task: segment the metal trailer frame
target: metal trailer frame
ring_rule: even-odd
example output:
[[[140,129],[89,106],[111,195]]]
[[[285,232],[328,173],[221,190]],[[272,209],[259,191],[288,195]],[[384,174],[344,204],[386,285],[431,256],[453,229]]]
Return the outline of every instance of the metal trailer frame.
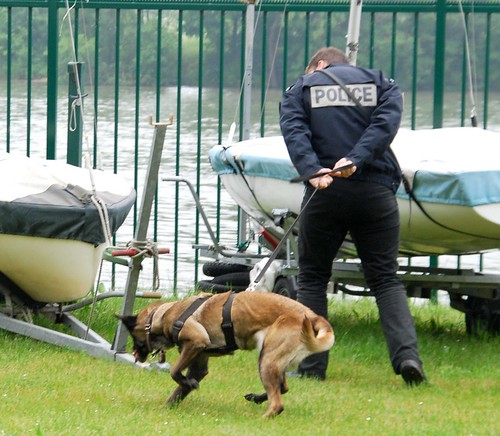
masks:
[[[484,273],[473,269],[406,266],[400,265],[399,275],[407,290],[408,297],[433,299],[438,289],[449,293],[451,307],[464,313],[468,334],[474,334],[484,330],[495,334],[500,332],[500,274]],[[217,240],[194,188],[188,179],[178,177],[166,177],[161,180],[187,184],[213,244],[209,245],[194,244],[193,248],[199,251],[200,257],[207,258],[214,262],[225,263],[229,266],[220,270],[230,271],[230,264],[253,266],[261,260],[269,257],[270,253],[262,253],[260,248],[273,251],[275,245],[264,239],[258,243],[259,249],[257,253],[251,253],[221,246]],[[271,290],[295,298],[297,289],[298,261],[297,233],[287,231],[294,223],[292,214],[287,210],[274,210],[274,225],[283,229],[284,233],[289,235],[276,259],[280,263],[278,275]],[[332,293],[342,292],[353,296],[373,296],[372,292],[366,288],[361,264],[356,261],[336,260],[332,266]],[[265,228],[264,232],[276,241],[280,241],[281,235],[272,228]],[[228,283],[226,288],[231,289],[231,283]]]
[[[61,303],[51,304],[37,302],[33,300],[14,284],[7,279],[0,281],[0,293],[5,301],[5,307],[0,310],[0,329],[29,337],[44,342],[78,351],[82,351],[95,357],[106,358],[139,366],[155,369],[168,370],[168,363],[156,363],[146,364],[136,363],[134,357],[126,352],[128,333],[123,323],[119,320],[112,345],[106,340],[70,313],[75,310],[106,298],[123,297],[123,303],[120,315],[131,315],[136,298],[160,298],[162,294],[155,292],[136,292],[142,262],[144,258],[148,257],[147,253],[140,252],[129,254],[129,260],[114,257],[112,253],[106,250],[103,259],[112,262],[128,266],[129,270],[126,285],[124,292],[110,292],[98,294],[91,298],[67,305]],[[172,115],[168,123],[153,123],[150,116],[150,123],[155,129],[137,226],[135,236],[135,241],[145,241],[147,234],[153,202],[158,181],[158,177],[167,126],[172,124]],[[48,320],[55,324],[65,324],[75,336],[52,329],[33,324],[33,314],[45,316]]]

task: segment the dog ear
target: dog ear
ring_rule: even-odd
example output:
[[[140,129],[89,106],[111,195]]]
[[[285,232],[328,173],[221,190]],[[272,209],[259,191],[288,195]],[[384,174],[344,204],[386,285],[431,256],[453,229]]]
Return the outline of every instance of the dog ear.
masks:
[[[123,316],[116,314],[115,315],[116,317],[121,320],[124,325],[126,326],[129,331],[132,331],[137,324],[137,315]]]

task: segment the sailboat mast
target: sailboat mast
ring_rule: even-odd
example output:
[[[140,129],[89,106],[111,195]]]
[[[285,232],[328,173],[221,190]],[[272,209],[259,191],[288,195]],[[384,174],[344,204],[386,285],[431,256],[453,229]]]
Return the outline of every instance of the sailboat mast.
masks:
[[[246,23],[245,46],[245,68],[243,90],[243,110],[242,133],[242,139],[247,141],[250,137],[251,117],[252,78],[253,74],[253,52],[255,9],[255,0],[246,0]],[[248,215],[241,208],[240,213],[238,227],[238,242],[240,243],[247,239],[247,227]]]
[[[362,0],[351,0],[350,7],[348,28],[348,32],[346,38],[346,54],[349,60],[351,65],[356,65],[357,60],[357,56],[359,45],[359,38],[361,17],[362,7]]]

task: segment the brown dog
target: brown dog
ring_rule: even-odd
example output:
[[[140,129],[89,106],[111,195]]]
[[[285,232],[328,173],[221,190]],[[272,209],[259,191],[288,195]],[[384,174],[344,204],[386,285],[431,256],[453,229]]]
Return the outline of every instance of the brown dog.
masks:
[[[228,354],[238,348],[245,350],[259,348],[259,373],[266,392],[261,394],[246,394],[245,399],[259,404],[269,399],[269,406],[263,417],[271,417],[283,412],[281,395],[288,391],[285,375],[286,369],[312,354],[329,350],[334,345],[334,332],[328,321],[296,301],[277,294],[256,291],[252,292],[213,294],[201,294],[178,301],[165,303],[157,302],[151,304],[137,315],[119,317],[133,336],[135,361],[145,362],[150,352],[179,346],[180,357],[171,367],[171,376],[178,384],[167,403],[179,402],[191,392],[208,373],[208,360],[210,356]],[[181,374],[187,368],[186,375]]]

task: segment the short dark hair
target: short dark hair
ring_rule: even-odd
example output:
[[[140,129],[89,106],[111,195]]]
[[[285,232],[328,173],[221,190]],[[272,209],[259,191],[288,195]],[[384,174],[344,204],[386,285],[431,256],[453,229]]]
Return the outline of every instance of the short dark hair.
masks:
[[[323,47],[316,52],[310,60],[306,68],[306,74],[315,70],[320,60],[327,62],[330,66],[332,64],[349,63],[348,57],[344,52],[339,49],[335,47]]]

